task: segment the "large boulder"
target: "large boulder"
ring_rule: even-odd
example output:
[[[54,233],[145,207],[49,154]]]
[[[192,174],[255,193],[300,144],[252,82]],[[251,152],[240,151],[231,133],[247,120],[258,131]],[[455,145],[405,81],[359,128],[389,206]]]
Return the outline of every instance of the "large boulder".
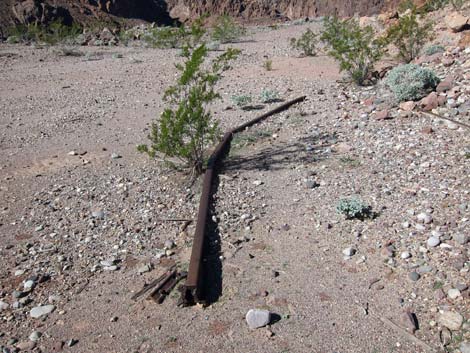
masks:
[[[445,18],[446,26],[454,32],[459,32],[469,28],[469,17],[463,15],[457,12],[453,12]]]
[[[55,21],[60,21],[65,24],[71,24],[72,20],[71,16],[68,10],[59,6],[52,6],[44,2],[37,0],[26,0],[17,3],[12,6],[12,12],[16,21],[17,22],[22,24],[37,23],[49,23]]]

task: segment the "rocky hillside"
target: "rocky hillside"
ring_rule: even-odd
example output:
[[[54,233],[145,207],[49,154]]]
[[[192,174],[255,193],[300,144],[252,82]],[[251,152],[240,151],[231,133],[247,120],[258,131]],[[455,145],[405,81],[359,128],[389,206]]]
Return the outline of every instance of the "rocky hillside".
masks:
[[[175,19],[182,21],[186,21],[204,14],[227,14],[247,20],[270,17],[277,17],[293,19],[307,17],[313,17],[332,14],[336,14],[340,16],[350,16],[355,14],[368,15],[380,12],[396,5],[397,0],[371,0],[348,1],[336,0],[331,1],[323,0],[225,0],[221,1],[211,0],[204,1],[184,0],[83,0],[76,1],[67,0],[1,0],[0,5],[0,29],[4,30],[16,23],[26,23],[34,21],[46,22],[54,20],[60,17],[68,21],[72,19],[82,23],[92,23],[98,21],[109,21],[120,22],[124,19],[135,19],[166,24]]]

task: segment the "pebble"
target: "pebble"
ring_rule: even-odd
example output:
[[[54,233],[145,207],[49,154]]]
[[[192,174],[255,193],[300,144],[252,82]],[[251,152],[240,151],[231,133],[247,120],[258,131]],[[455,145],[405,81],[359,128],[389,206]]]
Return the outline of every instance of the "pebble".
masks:
[[[42,333],[37,331],[34,331],[30,334],[29,339],[34,342],[35,342],[39,340],[39,339],[42,335]]]
[[[271,313],[270,312],[266,310],[256,309],[250,309],[246,315],[246,321],[250,329],[255,329],[263,327],[269,324],[270,322],[271,317]]]
[[[405,252],[402,252],[400,256],[401,256],[402,259],[407,259],[411,257],[411,254],[407,251],[403,251]]]
[[[21,351],[29,351],[33,350],[36,346],[36,342],[30,341],[23,341],[25,342],[21,342],[17,344],[16,343],[16,348],[17,348]]]
[[[318,184],[318,183],[313,180],[309,180],[311,179],[305,181],[305,184],[308,189],[313,189],[321,185]]]
[[[141,274],[145,273],[150,272],[152,268],[151,264],[144,264],[144,265],[138,268],[138,273]]]
[[[252,183],[256,186],[259,186],[263,184],[263,181],[257,180],[256,180]]]
[[[103,210],[96,210],[92,212],[92,217],[96,219],[104,219],[104,217],[105,215]]]
[[[448,328],[453,331],[459,330],[463,323],[464,319],[462,315],[460,313],[448,311],[443,311],[440,315],[438,321],[441,325]]]
[[[434,237],[430,237],[427,241],[427,245],[430,247],[435,247],[439,245],[440,244],[440,240],[439,239]]]
[[[25,290],[30,290],[34,288],[35,284],[36,283],[32,280],[28,280],[26,281],[25,281],[23,285]]]
[[[469,236],[465,234],[459,234],[461,233],[454,235],[453,238],[458,244],[462,245],[466,245],[469,241]]]
[[[30,316],[34,318],[39,318],[43,316],[46,316],[52,312],[55,308],[55,306],[53,305],[45,305],[43,306],[38,306],[33,308],[30,312]]]
[[[350,247],[347,248],[342,251],[342,252],[344,255],[349,257],[353,256],[356,252],[356,250],[354,248]]]
[[[459,348],[460,348],[461,353],[470,353],[470,342],[462,342]]]
[[[114,265],[115,264],[115,260],[111,259],[109,260],[104,260],[100,261],[100,264],[104,267],[110,267]]]
[[[25,270],[16,270],[14,274],[14,275],[18,277],[18,276],[22,276],[25,272]]]
[[[414,282],[418,281],[421,277],[417,272],[413,271],[414,272],[410,272],[408,276],[409,276],[410,280],[414,281]]]
[[[118,270],[118,266],[114,265],[110,266],[105,266],[103,269],[106,271],[114,271]]]
[[[455,288],[450,288],[452,289],[449,289],[447,294],[450,299],[454,300],[461,296],[461,294],[460,290]]]
[[[429,214],[425,213],[420,213],[419,215],[418,213],[417,220],[421,223],[428,224],[432,222],[432,218]]]
[[[164,246],[165,249],[171,249],[175,248],[176,245],[173,240],[168,239],[168,240],[165,241]]]
[[[111,159],[118,159],[123,157],[117,153],[112,153],[111,155]]]
[[[1,312],[8,309],[9,308],[9,304],[2,301],[0,301],[0,312]]]

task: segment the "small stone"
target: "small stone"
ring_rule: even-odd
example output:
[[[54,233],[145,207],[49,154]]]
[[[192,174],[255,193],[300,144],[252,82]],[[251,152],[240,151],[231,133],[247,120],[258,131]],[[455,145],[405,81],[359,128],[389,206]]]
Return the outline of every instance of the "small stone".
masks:
[[[49,315],[53,310],[54,312],[55,306],[53,305],[46,305],[42,306],[38,306],[33,308],[30,312],[30,316],[34,318],[38,318]]]
[[[469,241],[469,236],[465,234],[460,233],[455,235],[454,234],[453,238],[458,244],[462,245],[466,245]]]
[[[401,102],[399,106],[402,110],[410,112],[411,111],[415,108],[416,104],[414,101],[408,101],[406,102]]]
[[[165,241],[164,246],[165,249],[171,249],[175,248],[176,245],[175,244],[173,240],[168,239],[168,240]]]
[[[463,30],[468,24],[469,22],[469,18],[463,15],[456,11],[447,16],[445,19],[445,22],[448,27],[449,28],[454,32],[459,32]]]
[[[39,339],[42,335],[42,333],[37,331],[34,331],[30,334],[29,339],[34,342],[35,342],[39,340]]]
[[[450,288],[452,289],[449,289],[447,294],[450,299],[454,300],[461,296],[461,291],[455,288]]]
[[[25,272],[25,270],[16,270],[14,274],[18,277],[18,276],[22,276]]]
[[[313,189],[321,185],[319,184],[313,180],[308,179],[308,180],[305,181],[305,184],[308,189]]]
[[[25,281],[23,285],[25,290],[30,290],[34,288],[35,284],[36,283],[32,280],[28,280],[26,281]]]
[[[427,241],[427,245],[430,247],[435,247],[439,245],[440,244],[440,240],[439,239],[434,237],[430,237]]]
[[[385,120],[390,118],[389,111],[387,110],[383,110],[376,112],[375,117],[378,120]]]
[[[266,310],[256,309],[250,309],[246,315],[246,321],[250,329],[255,329],[263,327],[269,324],[270,322],[271,317],[271,313],[270,312]]]
[[[5,301],[0,301],[0,312],[1,312],[8,309],[9,308],[9,304],[4,302]]]
[[[412,333],[414,333],[418,328],[418,324],[416,319],[416,315],[410,312],[410,311],[407,311],[403,312],[400,318],[400,320],[402,324],[406,329]]]
[[[252,183],[256,186],[259,186],[263,184],[263,182],[259,180],[256,180]]]
[[[463,323],[464,319],[462,315],[460,313],[448,311],[443,311],[440,315],[438,322],[443,326],[448,328],[453,331],[459,330]]]
[[[401,253],[400,257],[403,259],[407,259],[411,257],[411,254],[407,251],[405,251]]]
[[[96,210],[92,212],[92,217],[96,219],[104,219],[104,217],[105,215],[103,210]]]
[[[110,259],[108,260],[104,260],[100,261],[100,264],[104,267],[109,267],[114,265],[115,264],[115,260],[114,259]]]
[[[418,222],[426,224],[428,224],[432,222],[432,216],[426,213],[419,213],[417,217]]]
[[[73,339],[71,339],[67,342],[67,346],[70,347],[71,347],[77,344],[78,342],[78,340],[71,338]]]
[[[462,342],[459,348],[460,348],[461,353],[470,353],[470,342]]]
[[[411,281],[415,282],[419,280],[421,278],[420,274],[416,273],[418,272],[412,271],[414,272],[410,272],[408,276],[409,277]]]
[[[138,273],[141,274],[145,273],[150,272],[152,268],[151,264],[146,264],[138,268]]]
[[[437,96],[436,92],[431,92],[431,93],[420,101],[420,104],[425,111],[430,111],[437,108],[439,106],[438,99],[438,94]]]
[[[112,153],[111,155],[111,159],[119,159],[123,157],[117,153]]]
[[[36,342],[30,341],[23,341],[25,342],[21,342],[17,344],[16,343],[16,348],[17,348],[21,351],[29,351],[33,350],[36,346]]]
[[[75,156],[79,154],[75,151],[73,150],[69,152],[68,151],[68,155],[73,156]]]
[[[118,270],[118,266],[114,265],[112,266],[107,266],[103,268],[106,271],[114,271]]]
[[[346,256],[349,257],[353,256],[356,252],[355,248],[349,247],[345,249],[341,252]]]

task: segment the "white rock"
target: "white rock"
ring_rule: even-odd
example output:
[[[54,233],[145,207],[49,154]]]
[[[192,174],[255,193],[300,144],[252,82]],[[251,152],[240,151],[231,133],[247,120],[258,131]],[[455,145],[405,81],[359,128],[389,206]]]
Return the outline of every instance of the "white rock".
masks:
[[[444,326],[453,331],[459,330],[463,323],[464,319],[462,315],[456,312],[446,311],[445,311],[441,313],[441,314],[438,321],[440,325]]]
[[[354,255],[356,252],[356,250],[354,248],[350,247],[347,248],[342,251],[342,252],[344,255],[349,257]]]
[[[271,318],[271,314],[270,312],[266,310],[256,309],[250,309],[246,315],[246,321],[250,329],[254,329],[258,328],[263,327],[269,324]]]
[[[456,288],[452,288],[448,290],[448,297],[453,300],[456,299],[461,296],[461,292],[457,289]]]
[[[405,251],[401,253],[401,258],[403,259],[407,259],[411,257],[411,254],[407,251]]]
[[[427,241],[427,245],[430,247],[435,247],[439,245],[440,244],[440,240],[439,239],[434,237],[430,237]]]
[[[35,342],[39,340],[39,339],[42,335],[42,333],[37,331],[33,331],[30,335],[29,337],[30,341],[31,341]]]
[[[432,222],[432,218],[429,214],[425,213],[419,213],[417,217],[418,221],[425,224],[428,224]]]
[[[263,184],[263,182],[259,180],[257,180],[252,183],[256,186],[259,186]]]
[[[30,316],[34,318],[39,318],[43,316],[47,316],[49,314],[53,311],[54,311],[55,307],[54,305],[46,305],[42,306],[39,306],[32,308],[30,312]]]

